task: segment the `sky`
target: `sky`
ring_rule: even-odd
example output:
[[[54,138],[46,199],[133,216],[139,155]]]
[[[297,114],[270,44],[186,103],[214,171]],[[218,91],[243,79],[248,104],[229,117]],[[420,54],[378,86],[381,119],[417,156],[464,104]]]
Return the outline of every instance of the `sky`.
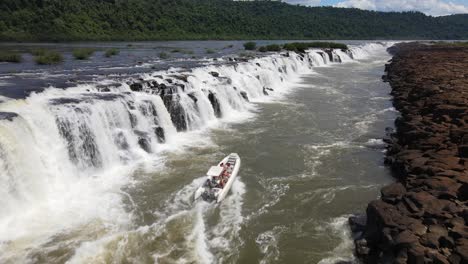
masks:
[[[282,0],[285,2],[310,6],[326,6],[347,7],[351,7],[369,10],[384,11],[419,11],[428,15],[437,16],[464,13],[468,13],[468,0]]]

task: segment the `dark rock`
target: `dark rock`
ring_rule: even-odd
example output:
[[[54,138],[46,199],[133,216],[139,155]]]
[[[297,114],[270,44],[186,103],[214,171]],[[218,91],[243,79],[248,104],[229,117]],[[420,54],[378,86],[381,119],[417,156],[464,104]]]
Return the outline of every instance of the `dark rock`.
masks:
[[[468,145],[460,145],[458,148],[459,153],[460,157],[464,158],[468,158]]]
[[[210,71],[212,72],[208,72],[214,77],[219,77],[219,73],[214,71]]]
[[[140,83],[132,83],[134,84],[130,84],[130,89],[133,91],[142,91],[143,89],[143,85]]]
[[[429,251],[428,254],[427,253],[429,259],[431,259],[434,264],[450,264],[450,263],[447,258],[443,255],[439,253],[436,251]]]
[[[387,186],[381,189],[382,200],[386,201],[395,202],[396,200],[400,200],[406,192],[406,188],[400,183],[394,183],[392,184]]]
[[[455,253],[456,254],[451,254],[448,258],[448,259],[451,264],[460,264],[461,262],[461,256]]]
[[[158,126],[154,129],[156,137],[157,137],[159,143],[164,143],[166,140],[164,129],[164,128]]]
[[[367,244],[367,241],[365,239],[355,240],[356,251],[357,255],[363,256],[364,255],[368,255],[370,253],[370,249]]]
[[[216,117],[220,118],[222,115],[220,103],[215,94],[211,91],[209,91],[209,93],[208,98],[212,106]]]
[[[412,245],[411,246],[408,250],[408,264],[422,264],[426,263],[425,258],[425,248],[419,244],[417,243]]]
[[[184,75],[170,75],[170,77],[171,77],[178,80],[185,82],[188,82],[188,79],[189,75],[188,75],[182,74]]]
[[[11,112],[0,112],[0,120],[7,120],[11,122],[14,118],[18,117],[18,114]]]
[[[248,103],[249,101],[249,99],[247,93],[245,91],[241,91],[240,94]]]
[[[177,89],[174,87],[168,87],[161,90],[160,95],[164,103],[166,108],[170,114],[172,122],[178,131],[183,131],[187,130],[187,126],[186,117],[185,111],[180,103],[180,96],[177,92]]]
[[[147,152],[150,153],[152,152],[151,147],[151,142],[148,136],[145,132],[138,131],[134,131],[136,132],[134,133],[138,135],[138,143],[141,148]]]
[[[363,232],[365,230],[366,224],[366,215],[359,215],[357,216],[353,216],[349,217],[348,222],[353,233],[359,232]]]
[[[194,102],[195,103],[199,102],[198,101],[197,97],[192,93],[188,93],[190,94],[187,94]]]
[[[418,237],[416,236],[411,232],[407,230],[405,230],[397,235],[394,239],[395,245],[398,247],[404,247],[406,248],[411,246],[415,243],[419,241]]]
[[[359,254],[363,245],[356,243],[356,253],[367,263],[386,263],[385,259],[391,259],[393,263],[468,263],[468,208],[468,127],[468,48],[424,45],[412,43],[396,44],[391,50],[395,54],[390,63],[385,66],[386,75],[382,78],[392,86],[393,105],[402,115],[395,120],[396,131],[387,132],[387,148],[385,164],[389,165],[399,182],[383,188],[381,192],[381,200],[371,202],[367,209],[367,224],[362,238],[365,242],[366,254]],[[326,50],[329,56],[334,58],[332,50]]]
[[[461,239],[457,240],[457,245],[455,249],[456,254],[460,256],[461,260],[460,262],[463,263],[468,263],[468,239],[464,238],[465,239]]]

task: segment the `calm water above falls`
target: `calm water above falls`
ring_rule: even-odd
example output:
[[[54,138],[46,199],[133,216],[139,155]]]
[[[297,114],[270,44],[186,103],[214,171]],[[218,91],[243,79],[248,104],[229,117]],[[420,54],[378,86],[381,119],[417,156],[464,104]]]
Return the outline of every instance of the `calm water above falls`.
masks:
[[[142,92],[131,98],[113,98],[118,102],[134,101],[136,105],[149,101],[155,106],[159,123],[166,131],[167,142],[163,144],[152,143],[153,153],[143,153],[127,130],[127,114],[121,111],[122,106],[114,101],[93,99],[84,103],[55,103],[57,98],[83,98],[85,86],[67,91],[53,91],[24,100],[4,103],[0,110],[19,114],[21,120],[3,121],[0,131],[1,166],[6,170],[10,189],[0,189],[7,211],[0,213],[0,259],[7,262],[29,261],[35,263],[240,263],[329,263],[352,259],[352,241],[346,224],[349,214],[364,211],[367,202],[377,197],[381,186],[392,180],[383,163],[382,139],[386,127],[391,126],[396,115],[391,105],[388,85],[380,82],[385,62],[390,58],[381,44],[361,49],[357,60],[310,68],[280,58],[273,63],[275,69],[282,64],[306,75],[280,74],[281,80],[267,71],[252,79],[243,79],[241,70],[217,69],[222,75],[230,77],[234,84],[245,89],[254,103],[244,104],[222,84],[209,81],[203,87],[217,91],[218,99],[224,106],[222,120],[212,117],[213,113],[199,105],[189,124],[190,132],[176,133],[158,100]],[[203,175],[209,167],[230,152],[239,152],[243,162],[239,177],[226,199],[218,206],[192,201],[193,193],[203,180]],[[38,167],[19,169],[23,161],[17,155],[26,153],[13,150],[11,131],[16,131],[36,154],[28,154],[28,161]],[[79,140],[95,145],[93,154],[76,152],[75,157],[64,158],[62,153],[70,153],[68,140],[75,142]],[[111,142],[101,142],[103,137],[113,138],[120,130],[130,145],[125,150],[108,146]],[[74,132],[67,138],[65,134],[33,122],[34,117],[47,124],[68,124]],[[255,82],[250,88],[247,83],[255,79],[276,89],[272,96],[265,97],[256,92]],[[193,89],[197,89],[198,80],[208,78],[196,69],[192,72],[198,79],[190,81]],[[137,116],[140,131],[146,131],[144,116]],[[101,169],[88,169],[96,165],[89,158],[99,156]],[[44,149],[56,133],[57,137],[53,150]],[[89,141],[83,138],[83,130],[94,139]],[[245,74],[258,70],[246,65]],[[258,62],[265,68],[271,64],[265,60]],[[287,77],[298,82],[292,84],[283,81]],[[187,113],[191,105],[181,103]],[[24,104],[28,104],[33,110],[24,110]],[[107,111],[111,111],[114,121],[110,120]],[[77,113],[70,109],[86,109]],[[115,152],[121,153],[115,157],[110,155]],[[53,165],[59,159],[61,166]],[[84,116],[90,120],[79,121]]]

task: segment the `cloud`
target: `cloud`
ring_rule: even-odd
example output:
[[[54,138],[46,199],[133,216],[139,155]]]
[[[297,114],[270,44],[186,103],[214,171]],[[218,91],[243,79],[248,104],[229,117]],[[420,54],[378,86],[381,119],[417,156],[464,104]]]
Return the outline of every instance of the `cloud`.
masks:
[[[284,2],[286,2],[290,4],[298,4],[306,6],[317,6],[321,4],[321,0],[288,0]]]
[[[461,4],[457,4],[452,2],[445,2],[441,0],[346,0],[334,5],[337,7],[352,7],[362,9],[382,11],[419,11],[429,15],[437,16],[453,14],[460,13],[468,13],[468,7]]]

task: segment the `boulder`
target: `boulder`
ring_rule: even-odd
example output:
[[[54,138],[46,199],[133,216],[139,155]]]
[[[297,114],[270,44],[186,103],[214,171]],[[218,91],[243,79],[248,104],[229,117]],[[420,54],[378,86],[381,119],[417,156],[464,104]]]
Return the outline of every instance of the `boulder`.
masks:
[[[357,216],[352,216],[348,218],[348,222],[353,233],[362,232],[365,230],[366,224],[366,215],[355,215]]]
[[[133,91],[142,91],[143,89],[143,85],[140,83],[132,83],[134,84],[130,84],[130,89]]]
[[[392,184],[387,186],[381,189],[381,195],[383,200],[389,202],[393,203],[396,201],[401,199],[406,192],[406,188],[400,183],[394,183]]]
[[[394,239],[395,244],[397,248],[403,248],[401,247],[407,248],[411,246],[419,241],[418,237],[408,230],[405,230],[397,235]]]
[[[220,76],[218,72],[212,71],[208,73],[210,73],[213,77],[219,77]]]

